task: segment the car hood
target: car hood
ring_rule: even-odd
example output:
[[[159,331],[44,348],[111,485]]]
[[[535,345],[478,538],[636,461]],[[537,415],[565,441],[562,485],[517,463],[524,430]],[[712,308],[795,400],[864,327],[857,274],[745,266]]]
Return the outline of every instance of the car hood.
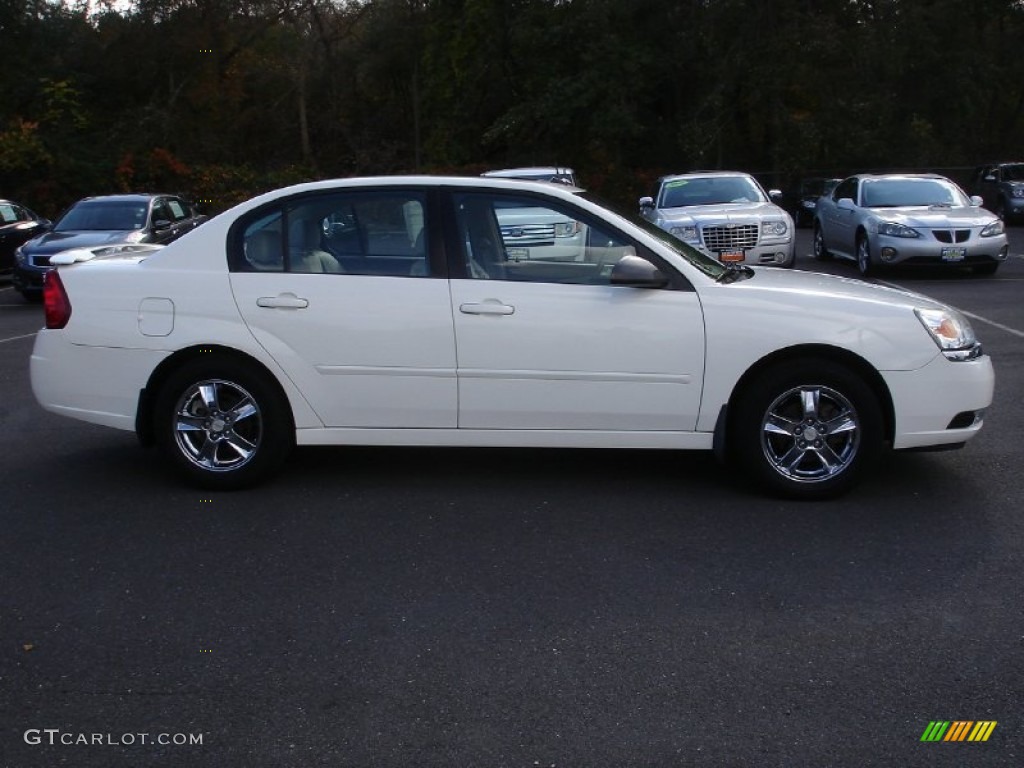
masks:
[[[749,204],[729,203],[700,206],[688,206],[684,208],[675,208],[659,209],[659,215],[667,222],[673,224],[690,224],[699,223],[705,226],[710,226],[734,223],[748,223],[753,220],[758,221],[770,218],[774,219],[785,218],[786,213],[773,203],[753,203]]]
[[[843,303],[845,299],[854,302],[866,302],[911,308],[944,308],[948,306],[929,297],[899,288],[868,282],[858,279],[807,271],[789,270],[767,267],[754,267],[754,277],[730,284],[751,290],[770,292],[777,294],[787,293],[818,297],[831,303]]]
[[[874,216],[881,220],[903,224],[907,226],[925,228],[982,226],[995,220],[995,215],[983,209],[973,207],[935,208],[919,206],[907,207],[881,208],[871,209]]]
[[[85,231],[49,232],[28,242],[24,247],[25,253],[38,254],[52,254],[68,249],[124,243],[130,235],[137,234],[139,230],[128,230],[126,231]]]

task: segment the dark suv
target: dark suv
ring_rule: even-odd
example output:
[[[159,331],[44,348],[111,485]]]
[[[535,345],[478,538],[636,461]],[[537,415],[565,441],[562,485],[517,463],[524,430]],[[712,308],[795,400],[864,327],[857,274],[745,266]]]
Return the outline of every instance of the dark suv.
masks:
[[[12,278],[14,287],[27,299],[38,300],[41,296],[43,277],[50,266],[50,257],[67,249],[133,243],[169,243],[202,223],[207,217],[198,213],[192,205],[182,198],[175,195],[125,194],[85,198],[75,203],[58,218],[49,232],[29,240],[15,251],[15,262]]]
[[[983,200],[984,207],[992,211],[1006,222],[1024,217],[1024,162],[1014,162],[985,165],[978,167],[975,171],[973,186],[973,194],[980,196]]]

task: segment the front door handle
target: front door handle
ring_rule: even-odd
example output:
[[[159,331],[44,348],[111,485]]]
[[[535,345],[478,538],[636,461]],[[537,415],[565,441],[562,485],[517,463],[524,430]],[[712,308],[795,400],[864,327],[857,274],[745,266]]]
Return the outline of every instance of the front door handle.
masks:
[[[496,300],[488,300],[481,303],[464,303],[459,306],[460,312],[465,314],[486,315],[512,315],[515,310],[513,306],[503,304]]]
[[[298,297],[290,293],[284,293],[274,297],[259,297],[256,302],[257,306],[267,308],[298,309],[303,309],[308,307],[309,303],[307,299]]]

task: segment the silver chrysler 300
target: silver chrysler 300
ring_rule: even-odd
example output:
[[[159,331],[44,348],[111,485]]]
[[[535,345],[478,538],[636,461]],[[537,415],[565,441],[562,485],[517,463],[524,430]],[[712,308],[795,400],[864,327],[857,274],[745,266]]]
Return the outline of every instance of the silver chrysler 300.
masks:
[[[787,212],[771,201],[782,194],[774,190],[769,194],[747,173],[714,171],[682,174],[662,177],[655,197],[642,197],[639,202],[641,216],[686,243],[725,263],[792,267],[795,259],[794,222]]]

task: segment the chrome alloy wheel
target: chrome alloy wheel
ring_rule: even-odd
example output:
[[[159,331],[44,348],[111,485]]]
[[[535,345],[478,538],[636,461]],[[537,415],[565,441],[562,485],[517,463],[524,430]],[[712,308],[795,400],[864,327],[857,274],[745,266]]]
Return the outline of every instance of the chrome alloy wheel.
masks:
[[[858,239],[856,247],[857,264],[860,272],[863,276],[869,276],[873,270],[873,267],[870,254],[870,246],[867,237],[863,236]]]
[[[176,445],[183,456],[200,469],[215,472],[224,472],[236,470],[248,463],[257,453],[263,433],[263,416],[253,396],[237,383],[221,379],[208,379],[191,384],[178,401],[174,412],[173,427]]]
[[[761,427],[761,441],[764,454],[772,468],[784,478],[801,483],[814,483],[832,478],[847,469],[857,456],[861,435],[861,428],[856,411],[848,399],[838,392],[828,387],[815,385],[794,387],[776,398],[765,412]]]

